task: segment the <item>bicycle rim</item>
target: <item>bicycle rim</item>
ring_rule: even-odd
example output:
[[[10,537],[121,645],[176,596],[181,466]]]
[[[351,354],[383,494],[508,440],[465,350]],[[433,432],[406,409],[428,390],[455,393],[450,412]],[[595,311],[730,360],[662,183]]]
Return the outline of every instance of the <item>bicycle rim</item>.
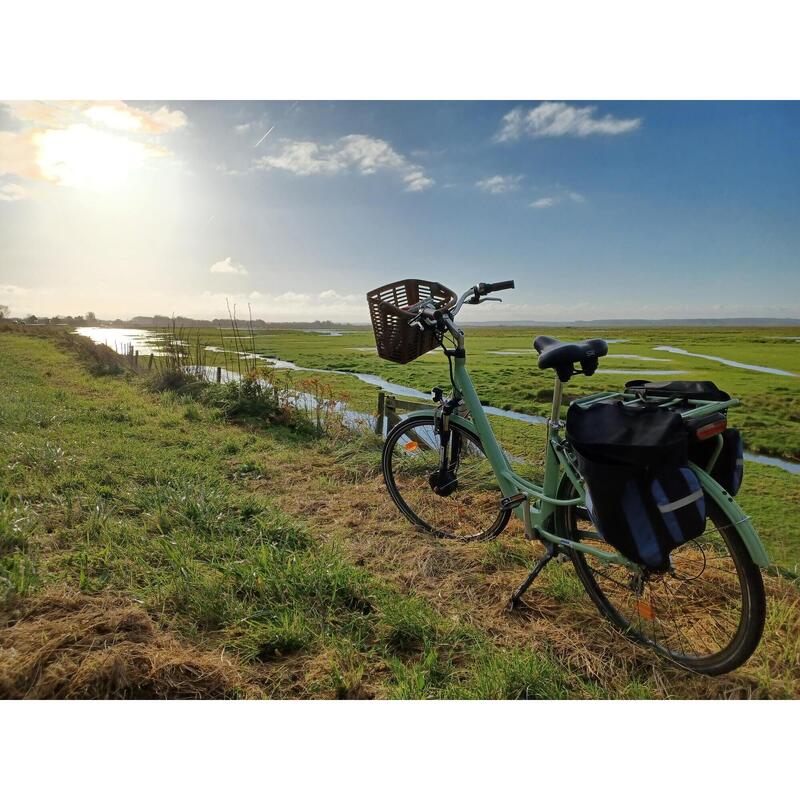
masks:
[[[403,514],[414,524],[427,532],[440,537],[471,541],[493,538],[501,532],[509,520],[510,512],[500,510],[501,491],[479,439],[452,420],[448,459],[453,468],[453,479],[446,496],[438,495],[431,486],[431,477],[440,467],[439,437],[435,430],[434,417],[430,415],[400,422],[389,434],[383,450],[383,474],[390,495]]]
[[[729,519],[707,498],[709,513],[704,534],[674,550],[671,555],[672,570],[638,579],[625,567],[608,564],[596,557],[573,551],[572,558],[577,573],[592,600],[609,620],[630,638],[655,650],[663,656],[687,669],[709,675],[721,674],[736,668],[749,658],[760,640],[765,618],[765,598],[761,575]],[[568,507],[562,512],[568,539],[590,539],[593,546],[612,553],[612,546],[593,538],[597,535],[588,514]]]

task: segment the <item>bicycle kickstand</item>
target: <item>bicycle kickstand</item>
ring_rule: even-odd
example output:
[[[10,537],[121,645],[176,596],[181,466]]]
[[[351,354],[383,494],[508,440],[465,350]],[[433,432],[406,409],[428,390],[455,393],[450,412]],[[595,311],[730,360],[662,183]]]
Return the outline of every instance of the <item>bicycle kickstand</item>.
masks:
[[[558,553],[557,547],[551,543],[548,543],[546,553],[534,566],[530,573],[512,594],[507,609],[508,611],[512,611],[518,607],[522,596],[530,587],[535,579],[543,569]]]

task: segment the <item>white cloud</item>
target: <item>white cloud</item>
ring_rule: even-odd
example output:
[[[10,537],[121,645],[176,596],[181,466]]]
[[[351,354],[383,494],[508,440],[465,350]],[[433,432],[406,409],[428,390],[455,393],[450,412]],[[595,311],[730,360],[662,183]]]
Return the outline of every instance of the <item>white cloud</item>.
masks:
[[[165,148],[150,141],[132,138],[141,134],[151,139],[185,126],[188,121],[184,113],[164,106],[154,110],[139,109],[120,101],[101,101],[15,102],[4,103],[13,118],[23,125],[18,131],[0,131],[0,175],[7,174],[56,184],[103,189],[124,178],[128,173],[154,158],[169,155]]]
[[[22,296],[28,294],[28,289],[12,284],[0,284],[0,296]]]
[[[388,141],[358,134],[343,136],[332,144],[321,144],[313,141],[281,140],[281,149],[278,154],[264,156],[252,162],[255,169],[281,169],[300,176],[331,175],[353,172],[363,175],[370,175],[379,172],[393,172],[401,177],[407,191],[422,191],[434,185],[434,180],[425,175],[424,171],[395,150]]]
[[[319,299],[328,303],[340,303],[349,304],[361,301],[361,297],[356,295],[350,294],[343,295],[333,289],[327,289],[318,294]]]
[[[476,182],[476,187],[491,194],[501,194],[517,190],[524,176],[522,175],[496,175]]]
[[[186,115],[180,110],[171,110],[164,106],[154,111],[148,111],[129,106],[125,103],[118,101],[113,101],[90,105],[83,113],[92,121],[113,129],[125,131],[155,134],[164,134],[186,126],[188,121]]]
[[[209,271],[213,273],[223,273],[230,274],[247,275],[248,273],[247,269],[241,264],[235,263],[229,255],[228,257],[212,264]]]
[[[23,198],[27,193],[24,187],[15,183],[7,183],[3,184],[0,184],[0,201],[11,202]]]
[[[366,321],[368,316],[366,303],[362,295],[347,294],[331,288],[316,293],[288,291],[276,294],[256,290],[237,293],[225,293],[205,291],[199,296],[186,297],[181,300],[181,306],[196,316],[211,318],[221,316],[220,309],[225,310],[228,304],[239,313],[249,305],[253,317],[273,321],[309,321],[327,319],[341,322]]]
[[[618,118],[608,114],[602,117],[596,117],[597,106],[575,107],[562,102],[544,102],[535,107],[529,108],[518,106],[503,116],[501,128],[493,139],[499,142],[516,140],[524,136],[533,138],[570,136],[583,138],[592,135],[617,135],[627,133],[640,128],[642,118]]]
[[[577,192],[556,187],[556,191],[549,195],[541,197],[530,203],[530,207],[538,209],[549,208],[563,202],[581,203],[585,202],[585,197],[581,194]]]

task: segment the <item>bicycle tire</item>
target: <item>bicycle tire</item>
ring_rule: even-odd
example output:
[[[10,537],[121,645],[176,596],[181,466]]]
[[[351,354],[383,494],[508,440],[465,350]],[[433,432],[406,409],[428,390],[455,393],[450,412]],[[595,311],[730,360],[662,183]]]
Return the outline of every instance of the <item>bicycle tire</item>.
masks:
[[[717,652],[703,656],[693,656],[677,652],[644,635],[640,618],[638,630],[601,588],[585,555],[579,551],[571,550],[570,554],[574,568],[589,597],[606,619],[628,638],[653,650],[680,666],[693,672],[709,676],[725,674],[737,668],[750,658],[761,640],[766,616],[766,599],[762,575],[735,529],[729,516],[707,496],[706,501],[708,516],[727,547],[736,570],[742,597],[741,613],[735,634],[728,643]],[[580,540],[580,530],[570,519],[575,517],[575,506],[560,507],[558,518],[561,537],[576,541]],[[559,495],[565,499],[576,496],[575,487],[565,477]]]
[[[456,529],[457,525],[464,525],[464,517],[459,518],[454,503],[449,504],[453,506],[451,510],[444,504],[452,498],[438,498],[431,489],[429,502],[440,506],[444,516],[450,517],[450,530],[438,521],[424,518],[411,507],[398,484],[395,475],[395,460],[396,448],[400,439],[415,428],[434,428],[434,414],[410,418],[399,423],[389,432],[383,448],[382,459],[382,472],[390,497],[404,516],[418,528],[429,534],[437,537],[465,541],[485,541],[497,537],[507,525],[511,515],[509,510],[502,511],[499,504],[503,494],[495,480],[497,513],[486,526],[480,525],[481,530],[459,533]],[[461,437],[472,443],[485,458],[485,453],[479,437],[460,424],[457,418],[452,417],[450,421],[451,430],[457,431]]]

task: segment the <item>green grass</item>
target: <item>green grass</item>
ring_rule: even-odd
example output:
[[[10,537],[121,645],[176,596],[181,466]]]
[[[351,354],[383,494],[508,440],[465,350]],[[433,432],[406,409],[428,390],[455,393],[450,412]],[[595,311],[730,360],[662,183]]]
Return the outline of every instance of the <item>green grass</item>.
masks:
[[[227,421],[217,408],[170,391],[155,393],[128,372],[91,374],[86,357],[50,339],[0,332],[0,372],[5,378],[0,400],[0,612],[6,614],[45,592],[68,590],[88,596],[125,598],[193,648],[233,659],[249,680],[244,695],[273,697],[520,698],[685,696],[730,693],[793,696],[795,668],[777,662],[796,651],[792,603],[776,600],[770,623],[781,644],[753,667],[753,675],[732,686],[694,682],[682,673],[652,666],[653,661],[615,638],[609,646],[605,629],[580,592],[568,565],[554,565],[543,574],[533,596],[564,615],[531,632],[526,621],[497,617],[476,592],[496,575],[500,601],[531,561],[530,544],[513,538],[455,550],[411,533],[369,493],[385,499],[376,470],[380,442],[375,436],[320,437],[317,432],[250,415]],[[797,552],[787,535],[786,498],[796,497],[796,478],[748,468],[756,523],[768,543],[784,546],[788,564]],[[526,427],[526,446],[540,442],[541,429]],[[607,668],[603,654],[610,647],[624,655]],[[517,434],[504,420],[499,433],[508,439]]]
[[[0,443],[7,456],[0,481],[0,596],[8,604],[55,586],[92,594],[111,592],[129,596],[184,637],[202,647],[224,647],[244,662],[266,668],[297,657],[327,663],[323,675],[310,675],[304,691],[339,696],[407,695],[408,671],[426,670],[426,687],[437,695],[456,691],[478,660],[505,657],[473,630],[451,624],[422,599],[397,593],[351,562],[337,545],[316,540],[306,525],[287,516],[266,497],[242,486],[242,468],[230,463],[234,453],[247,466],[249,453],[292,450],[315,442],[280,426],[256,437],[246,429],[216,423],[210,410],[173,395],[151,395],[138,385],[116,378],[88,376],[69,354],[56,350],[48,340],[5,334],[0,339],[0,365],[8,390],[0,400]],[[263,678],[265,694],[281,696],[281,678],[267,673]],[[36,422],[45,412],[57,420],[44,429]]]
[[[779,376],[745,370],[698,358],[654,350],[659,344],[677,347],[692,353],[713,355],[748,364],[771,367],[800,374],[800,342],[789,337],[800,337],[800,328],[627,328],[611,329],[567,328],[561,329],[491,328],[466,328],[469,367],[480,396],[486,404],[527,413],[543,414],[548,412],[553,373],[537,370],[535,352],[524,352],[518,355],[495,355],[495,351],[531,351],[533,338],[540,333],[570,340],[599,336],[627,341],[611,343],[608,356],[601,360],[600,369],[628,370],[629,374],[596,374],[589,378],[577,377],[567,385],[566,399],[595,391],[619,388],[627,381],[643,376],[636,373],[648,369],[679,370],[680,376],[652,376],[653,380],[679,379],[710,380],[743,402],[731,412],[731,421],[742,429],[750,450],[800,460],[800,377]],[[345,329],[342,336],[333,337],[287,329],[255,332],[255,352],[295,362],[304,367],[371,373],[400,384],[426,392],[434,385],[447,386],[447,373],[444,357],[438,350],[404,366],[377,358],[371,329]],[[354,379],[336,374],[324,376],[338,391],[349,392],[354,407],[374,410],[376,390]],[[220,346],[220,331],[211,329],[192,330],[191,337],[199,336],[202,345]],[[208,364],[226,364],[225,355],[208,351],[205,356]],[[624,358],[628,355],[666,360],[646,361]],[[227,356],[227,366],[236,369],[235,357]],[[223,340],[232,350],[233,340]]]

